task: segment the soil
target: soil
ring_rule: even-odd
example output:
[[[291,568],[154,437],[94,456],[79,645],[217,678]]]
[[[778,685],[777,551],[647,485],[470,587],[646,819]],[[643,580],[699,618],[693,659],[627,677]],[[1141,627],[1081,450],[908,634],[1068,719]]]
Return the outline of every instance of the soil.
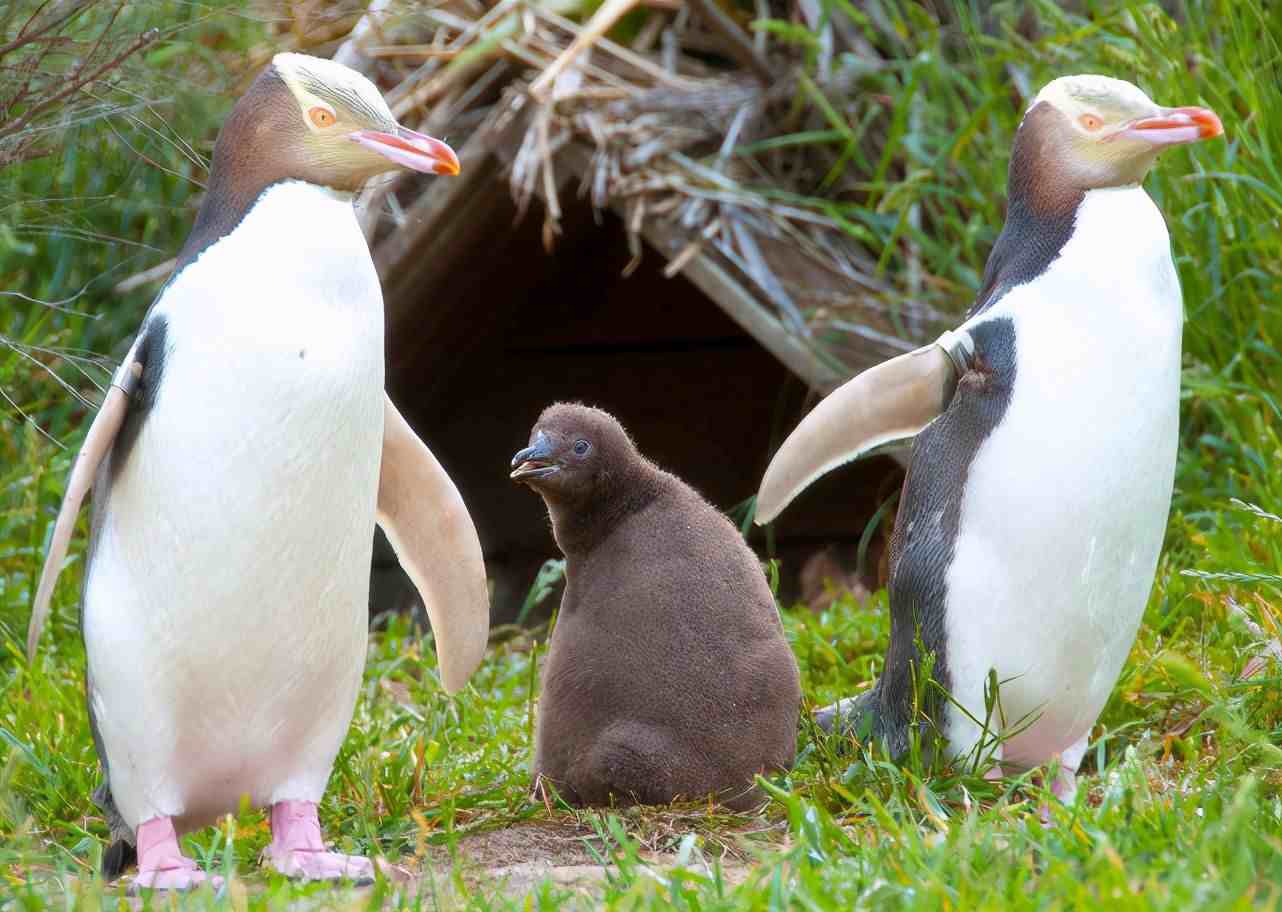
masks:
[[[586,901],[598,896],[613,867],[603,862],[610,857],[604,842],[590,827],[573,823],[532,822],[465,836],[457,844],[451,865],[451,853],[443,847],[432,847],[420,877],[435,877],[442,887],[454,873],[459,874],[469,888],[514,898],[522,896],[547,878],[558,888],[579,893]],[[719,858],[723,878],[731,884],[745,879],[751,867],[743,859],[727,854]],[[669,867],[678,863],[675,853],[643,848],[639,854],[642,861],[656,867]]]

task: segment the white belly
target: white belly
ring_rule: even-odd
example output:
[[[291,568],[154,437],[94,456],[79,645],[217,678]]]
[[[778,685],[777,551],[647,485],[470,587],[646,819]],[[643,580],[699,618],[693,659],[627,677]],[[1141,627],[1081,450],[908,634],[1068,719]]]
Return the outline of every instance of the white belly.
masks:
[[[383,343],[381,294],[366,246],[346,201],[307,185],[292,184],[270,190],[231,236],[211,248],[169,287],[157,310],[168,320],[168,353],[157,397],[127,462],[113,480],[86,587],[84,624],[93,706],[106,751],[113,797],[131,826],[157,815],[178,816],[182,827],[200,826],[248,796],[252,803],[319,798],[353,711],[365,653],[369,568],[382,438]],[[305,235],[284,241],[279,218],[287,210]],[[238,252],[259,252],[260,263],[247,269]]]
[[[1142,189],[1093,191],[1079,210],[1076,233],[1040,282],[1016,288],[979,320],[1010,317],[1015,325],[1017,367],[1014,392],[1003,419],[976,454],[967,479],[953,561],[947,579],[948,662],[955,695],[978,719],[984,719],[983,682],[990,668],[997,670],[1006,731],[1029,725],[1004,745],[1004,759],[1029,766],[1047,761],[1087,735],[1110,694],[1133,640],[1148,598],[1167,521],[1176,458],[1182,305],[1164,224]],[[954,708],[946,722],[954,750],[967,750],[976,732]]]

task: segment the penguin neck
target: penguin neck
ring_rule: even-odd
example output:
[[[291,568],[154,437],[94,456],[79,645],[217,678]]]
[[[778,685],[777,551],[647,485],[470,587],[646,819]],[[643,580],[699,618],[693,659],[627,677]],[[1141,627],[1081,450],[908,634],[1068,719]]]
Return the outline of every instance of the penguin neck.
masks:
[[[1067,178],[1059,160],[1057,115],[1049,106],[1039,105],[1029,112],[1016,134],[1008,175],[1008,209],[1006,221],[987,262],[980,290],[968,317],[985,310],[1010,288],[1031,280],[1041,274],[1058,255],[1073,233],[1078,209],[1087,192]]]
[[[317,193],[347,202],[353,201],[354,194],[295,179],[281,177],[263,181],[238,181],[223,178],[216,170],[212,173],[208,193],[197,214],[192,230],[175,262],[175,274],[194,261],[208,248],[234,231],[269,189],[282,183],[295,183],[307,186]],[[289,237],[289,231],[282,231],[282,240]]]
[[[567,558],[585,557],[631,516],[637,514],[659,497],[662,491],[662,472],[647,463],[641,462],[626,467],[623,471],[607,473],[586,498],[566,500],[545,497],[552,522],[554,537],[558,546]]]
[[[279,74],[269,67],[239,100],[226,119],[215,143],[207,191],[190,233],[176,260],[175,274],[193,261],[206,249],[235,230],[265,192],[274,185],[293,180],[309,184],[318,191],[351,200],[353,193],[334,189],[307,179],[308,170],[301,146],[297,106]],[[284,230],[281,237],[288,239],[290,231]]]

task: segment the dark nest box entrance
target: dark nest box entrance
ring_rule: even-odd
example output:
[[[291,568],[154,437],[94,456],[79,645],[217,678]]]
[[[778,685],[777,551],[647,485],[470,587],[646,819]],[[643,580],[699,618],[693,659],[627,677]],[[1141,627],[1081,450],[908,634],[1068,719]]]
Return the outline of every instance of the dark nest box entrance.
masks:
[[[504,183],[480,178],[457,209],[442,201],[415,222],[375,247],[388,294],[388,390],[458,485],[478,527],[492,584],[494,623],[514,620],[543,561],[558,556],[541,499],[508,479],[510,455],[523,446],[540,410],[556,400],[573,400],[603,407],[619,417],[647,456],[685,479],[739,522],[775,448],[817,398],[816,393],[721,304],[683,274],[665,277],[666,256],[651,247],[629,276],[623,276],[632,256],[619,217],[578,202],[564,211],[555,248],[546,253],[537,216],[518,221]],[[860,538],[879,505],[896,490],[903,474],[895,460],[882,457],[851,466],[819,482],[788,510],[770,535],[754,527],[749,538],[760,554],[782,558],[782,597],[803,595],[803,566],[813,590],[828,578],[852,580]],[[377,548],[372,611],[403,609],[413,594],[385,543]],[[865,553],[863,584],[877,584],[881,535]]]
[[[951,319],[932,304],[944,300],[910,258],[904,276],[886,274],[884,252],[870,253],[846,216],[869,194],[848,143],[795,141],[830,127],[828,106],[806,104],[796,61],[778,69],[762,56],[769,36],[744,32],[713,3],[651,5],[644,28],[621,45],[608,35],[626,4],[606,3],[580,24],[542,7],[451,9],[448,14],[418,5],[405,17],[376,0],[335,56],[391,87],[385,97],[401,122],[452,142],[462,170],[446,180],[399,175],[364,191],[358,207],[383,287],[387,313],[388,387],[396,402],[454,479],[477,525],[493,587],[493,620],[513,619],[544,561],[558,556],[540,498],[508,480],[509,462],[544,406],[562,399],[599,405],[620,417],[642,451],[741,522],[773,452],[817,399],[855,373],[932,339]],[[880,456],[834,472],[801,496],[769,530],[749,529],[759,554],[782,559],[781,597],[824,605],[823,583],[879,585],[890,503],[903,477],[900,462]],[[384,541],[376,555],[372,610],[405,609],[414,597]],[[828,59],[827,98],[859,99],[861,69]],[[880,100],[860,116],[868,160],[878,160],[890,108]],[[831,30],[820,4],[797,8],[830,50],[850,37]],[[772,54],[795,54],[784,42]]]

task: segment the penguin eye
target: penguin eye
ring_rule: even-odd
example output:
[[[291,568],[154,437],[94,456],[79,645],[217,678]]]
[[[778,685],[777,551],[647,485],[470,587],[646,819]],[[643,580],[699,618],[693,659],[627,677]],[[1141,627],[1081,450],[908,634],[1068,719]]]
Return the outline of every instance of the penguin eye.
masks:
[[[1096,132],[1103,126],[1103,122],[1101,118],[1093,114],[1087,113],[1079,116],[1079,123],[1084,129],[1090,132]]]
[[[318,128],[326,128],[333,125],[336,121],[336,117],[332,111],[322,106],[316,106],[309,109],[308,116],[312,124]]]
[[[576,455],[582,456],[588,453],[591,448],[591,445],[587,440],[581,439],[574,444],[573,450]]]

